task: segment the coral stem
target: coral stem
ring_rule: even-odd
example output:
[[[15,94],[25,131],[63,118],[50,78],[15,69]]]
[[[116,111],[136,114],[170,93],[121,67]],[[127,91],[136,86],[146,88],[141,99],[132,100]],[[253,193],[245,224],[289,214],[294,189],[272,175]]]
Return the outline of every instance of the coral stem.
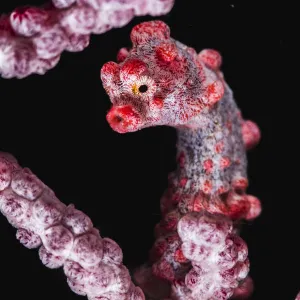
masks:
[[[62,267],[67,278],[67,282],[73,292],[79,295],[86,295],[89,300],[109,299],[120,300],[145,300],[144,295],[141,289],[132,283],[127,268],[122,264],[123,256],[122,251],[116,242],[108,238],[102,238],[98,230],[94,227],[89,217],[71,205],[67,206],[58,200],[52,190],[44,184],[27,168],[21,168],[13,157],[6,153],[0,153],[0,211],[17,230],[17,239],[27,248],[39,248],[39,256],[43,264],[51,269]]]
[[[153,16],[162,15],[167,13],[171,10],[174,0],[129,0],[125,1],[119,0],[51,0],[53,2],[40,7],[33,7],[27,6],[18,8],[8,15],[4,15],[0,16],[0,75],[4,78],[23,78],[33,74],[38,74],[42,75],[50,69],[56,66],[60,59],[61,53],[64,51],[76,52],[81,51],[88,46],[91,34],[101,34],[113,28],[117,28],[122,27],[129,23],[134,16],[140,16],[149,14]]]

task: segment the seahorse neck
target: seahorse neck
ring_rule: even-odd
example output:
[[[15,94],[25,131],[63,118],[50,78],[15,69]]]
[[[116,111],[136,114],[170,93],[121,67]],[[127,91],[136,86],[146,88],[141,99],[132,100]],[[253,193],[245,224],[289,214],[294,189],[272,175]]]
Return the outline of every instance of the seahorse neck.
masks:
[[[246,177],[246,159],[241,131],[241,124],[239,111],[233,99],[230,88],[226,88],[224,96],[215,106],[197,116],[185,126],[177,127],[177,136],[178,168],[175,176],[180,180],[185,179],[186,183],[185,188],[193,192],[203,191],[209,194],[219,194],[229,190],[233,177],[238,176]]]

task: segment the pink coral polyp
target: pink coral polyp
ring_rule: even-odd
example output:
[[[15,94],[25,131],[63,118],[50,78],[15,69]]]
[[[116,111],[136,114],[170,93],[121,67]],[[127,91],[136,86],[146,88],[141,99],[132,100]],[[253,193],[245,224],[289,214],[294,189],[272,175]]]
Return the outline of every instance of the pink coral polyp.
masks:
[[[169,12],[174,4],[174,0],[132,0],[128,1],[120,0],[111,1],[101,0],[52,0],[52,5],[45,5],[39,8],[27,6],[15,9],[9,16],[1,16],[0,23],[0,75],[4,78],[23,78],[35,73],[42,75],[58,63],[60,56],[63,51],[70,51],[74,52],[81,51],[89,45],[89,36],[92,34],[100,34],[109,30],[114,27],[118,28],[126,25],[136,15],[161,15]]]
[[[11,155],[0,152],[0,182],[2,182],[0,194],[0,210],[12,225],[18,229],[16,237],[24,246],[30,249],[39,247],[39,257],[44,265],[52,269],[63,267],[70,289],[80,295],[87,295],[89,299],[126,299],[145,300],[144,296],[140,289],[134,286],[130,279],[129,272],[122,264],[123,254],[117,243],[110,239],[101,237],[98,230],[94,228],[91,219],[72,205],[66,206],[56,198],[54,192],[45,185],[27,168],[22,169]]]

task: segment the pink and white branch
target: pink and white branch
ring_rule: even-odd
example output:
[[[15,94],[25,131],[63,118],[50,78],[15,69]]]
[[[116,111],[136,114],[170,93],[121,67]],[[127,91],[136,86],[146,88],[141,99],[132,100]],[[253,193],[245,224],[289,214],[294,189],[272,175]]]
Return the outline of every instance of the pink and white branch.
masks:
[[[169,12],[173,6],[175,0],[52,0],[52,2],[41,7],[31,7],[27,6],[18,8],[8,15],[2,15],[0,18],[0,75],[4,78],[23,78],[35,73],[42,75],[50,69],[56,66],[63,51],[78,52],[86,48],[89,44],[91,34],[101,34],[113,28],[125,26],[135,16],[149,15],[156,16],[165,14]]]
[[[108,238],[102,238],[98,230],[94,227],[89,217],[71,205],[67,206],[58,200],[52,190],[44,184],[27,168],[21,168],[14,157],[6,153],[0,153],[0,211],[17,230],[16,238],[25,246],[30,249],[39,247],[39,257],[44,265],[52,269],[62,267],[67,278],[67,283],[76,294],[87,296],[89,300],[111,299],[118,300],[145,300],[143,292],[131,282],[129,272],[122,262],[123,257],[122,251],[116,242]]]

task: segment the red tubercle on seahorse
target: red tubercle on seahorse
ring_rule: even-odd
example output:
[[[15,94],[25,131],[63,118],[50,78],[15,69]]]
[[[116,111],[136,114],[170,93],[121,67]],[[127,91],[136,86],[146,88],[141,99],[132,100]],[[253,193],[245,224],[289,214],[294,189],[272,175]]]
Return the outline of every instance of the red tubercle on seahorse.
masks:
[[[203,164],[203,166],[206,172],[210,173],[211,172],[212,172],[213,167],[213,163],[212,159],[209,158],[205,160]]]
[[[177,55],[177,51],[176,47],[174,43],[161,43],[156,49],[156,54],[159,60],[160,60],[164,62],[172,62],[175,58]]]
[[[261,138],[261,135],[260,130],[256,123],[252,122],[254,121],[247,120],[242,122],[242,133],[244,142],[247,149],[251,149],[256,146],[259,142]]]
[[[158,107],[160,109],[162,108],[164,104],[164,100],[162,98],[156,97],[152,100],[154,101],[152,102],[154,106]]]
[[[222,58],[219,52],[213,49],[203,49],[198,55],[198,57],[206,66],[207,67],[216,71],[221,67],[222,62]]]

